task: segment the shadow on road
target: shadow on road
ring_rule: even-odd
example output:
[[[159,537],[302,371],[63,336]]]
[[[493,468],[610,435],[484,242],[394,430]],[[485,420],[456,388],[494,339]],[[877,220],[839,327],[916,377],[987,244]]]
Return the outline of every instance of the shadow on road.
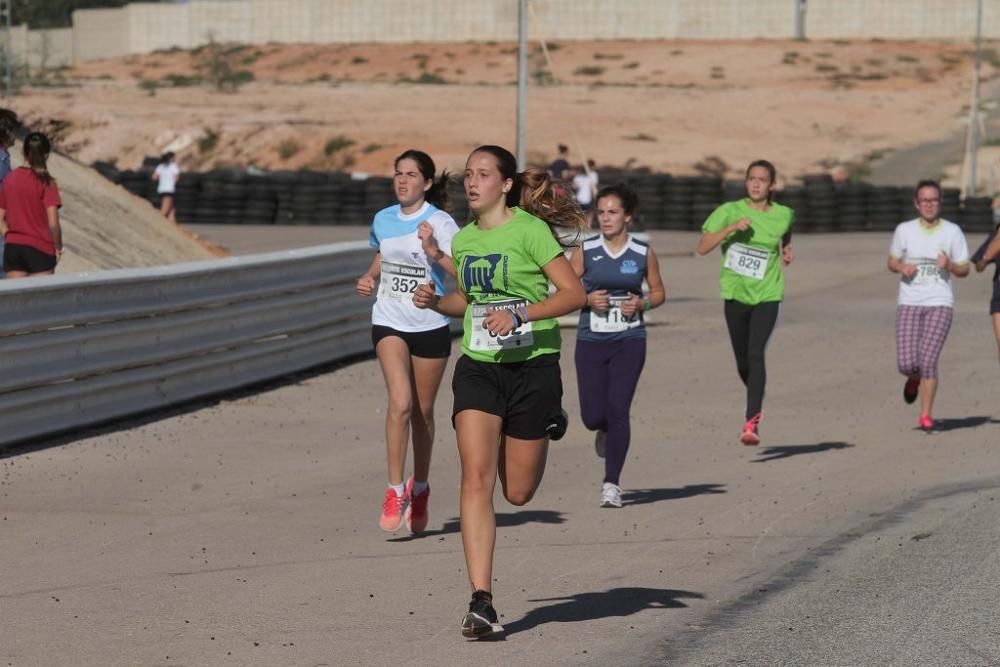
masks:
[[[839,450],[856,446],[852,444],[840,441],[828,441],[819,443],[804,445],[789,445],[785,446],[765,447],[759,451],[760,458],[751,461],[755,463],[767,462],[799,455],[812,454],[833,450]]]
[[[561,512],[548,510],[528,510],[524,511],[496,514],[496,524],[497,528],[513,527],[530,523],[555,524],[564,524],[566,520]],[[445,522],[439,530],[428,530],[418,535],[408,535],[389,539],[388,542],[403,542],[442,535],[460,533],[460,520],[456,516]]]
[[[935,420],[934,431],[943,432],[968,428],[975,428],[988,423],[1000,423],[988,416],[971,416],[962,418],[940,419]]]
[[[699,484],[675,488],[634,489],[622,491],[623,506],[647,504],[661,501],[678,499],[691,497],[699,495],[726,493],[722,484]]]
[[[530,602],[556,602],[529,611],[523,618],[504,624],[505,632],[507,636],[526,631],[544,624],[558,622],[578,622],[611,617],[626,617],[647,609],[667,609],[688,607],[681,599],[703,599],[705,595],[695,592],[670,589],[657,589],[634,587],[612,589],[604,592],[579,593],[568,597],[537,599]]]

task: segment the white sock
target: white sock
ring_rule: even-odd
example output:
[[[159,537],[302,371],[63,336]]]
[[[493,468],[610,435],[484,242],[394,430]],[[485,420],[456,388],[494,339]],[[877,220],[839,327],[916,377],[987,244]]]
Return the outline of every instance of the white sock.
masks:
[[[405,484],[401,483],[397,485],[391,484],[388,486],[396,493],[397,497],[402,497],[404,493],[404,485]]]
[[[428,481],[418,481],[414,479],[411,493],[415,496],[420,495],[429,487]]]

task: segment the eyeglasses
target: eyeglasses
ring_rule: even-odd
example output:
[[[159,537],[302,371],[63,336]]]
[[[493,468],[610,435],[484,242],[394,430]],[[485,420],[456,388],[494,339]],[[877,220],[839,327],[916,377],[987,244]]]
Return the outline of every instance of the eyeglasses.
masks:
[[[940,202],[940,199],[936,198],[932,198],[934,199],[917,199],[917,203],[920,204],[936,204]]]

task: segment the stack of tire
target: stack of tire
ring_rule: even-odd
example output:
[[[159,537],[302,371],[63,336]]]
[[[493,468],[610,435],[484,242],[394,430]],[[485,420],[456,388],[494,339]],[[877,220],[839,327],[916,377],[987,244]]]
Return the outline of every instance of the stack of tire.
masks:
[[[912,205],[912,188],[905,186],[881,186],[872,188],[868,194],[867,210],[868,214],[868,228],[873,231],[893,231],[899,222],[914,217],[915,213]]]
[[[694,183],[696,177],[683,176],[672,178],[663,191],[663,229],[683,230],[691,228],[691,209],[693,201]]]
[[[692,194],[691,215],[687,229],[700,230],[704,222],[708,217],[722,202],[723,192],[722,179],[717,177],[703,176],[696,179],[693,184]]]
[[[993,212],[991,206],[992,200],[988,197],[966,197],[963,204],[961,224],[965,232],[972,232],[976,233],[981,232],[988,233],[992,231],[994,224]]]
[[[806,210],[803,222],[807,223],[803,225],[808,231],[822,233],[838,231],[839,216],[838,211],[838,199],[832,179],[827,173],[818,175],[807,175],[803,177],[806,202]]]
[[[868,200],[871,187],[868,183],[852,182],[837,184],[835,187],[836,195],[838,199],[837,213],[838,217],[837,228],[841,231],[850,232],[865,231],[869,228],[868,215]]]
[[[942,192],[941,210],[940,215],[943,218],[958,223],[962,222],[961,191],[957,188],[944,188]],[[915,217],[915,211],[908,216],[910,218]]]
[[[626,181],[634,190],[638,199],[638,218],[634,229],[668,229],[668,217],[665,211],[665,195],[671,180],[670,175],[648,174],[636,174]]]
[[[806,189],[802,186],[787,186],[773,194],[773,200],[794,210],[795,219],[793,233],[806,233],[812,231],[808,209],[808,202]],[[740,181],[742,192],[734,198],[746,197],[745,185]]]

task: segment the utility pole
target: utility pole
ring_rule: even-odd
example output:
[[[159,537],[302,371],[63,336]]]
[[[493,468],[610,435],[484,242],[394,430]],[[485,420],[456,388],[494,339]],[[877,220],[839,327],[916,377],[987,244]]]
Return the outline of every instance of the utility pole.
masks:
[[[806,39],[806,26],[805,22],[806,6],[807,0],[793,0],[795,7],[795,39],[801,41]]]
[[[526,118],[527,65],[528,0],[519,0],[519,20],[518,75],[516,141],[516,156],[519,171],[524,171],[526,164],[525,130]]]
[[[983,0],[977,0],[976,41],[973,82],[973,98],[970,113],[970,172],[970,180],[967,190],[967,196],[975,197],[977,190],[977,163],[980,93],[981,34],[982,28],[982,20]]]

